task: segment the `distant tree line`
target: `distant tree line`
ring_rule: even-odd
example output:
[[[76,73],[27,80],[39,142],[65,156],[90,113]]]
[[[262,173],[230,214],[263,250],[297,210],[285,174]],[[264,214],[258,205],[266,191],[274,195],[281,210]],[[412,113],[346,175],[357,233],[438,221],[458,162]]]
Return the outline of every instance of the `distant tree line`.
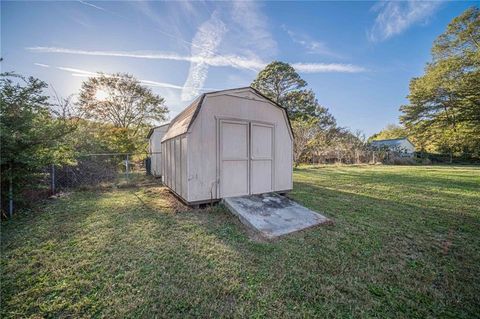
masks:
[[[400,119],[401,126],[389,126],[372,138],[377,139],[403,137],[408,136],[414,143],[420,153],[448,154],[451,161],[454,156],[462,156],[479,159],[480,155],[480,9],[476,7],[471,7],[450,22],[445,32],[434,41],[432,49],[432,60],[426,66],[424,75],[412,79],[410,83],[409,103],[400,107],[401,114]]]
[[[276,61],[265,67],[251,85],[274,101],[286,108],[290,116],[295,137],[294,144],[294,161],[297,166],[300,162],[331,161],[350,163],[363,162],[362,155],[369,151],[369,141],[407,137],[415,144],[419,154],[430,153],[438,154],[437,158],[441,158],[443,154],[448,154],[451,162],[455,156],[476,160],[480,159],[480,12],[479,7],[472,7],[456,18],[447,26],[447,30],[435,40],[432,50],[432,61],[428,63],[423,76],[412,79],[410,85],[409,104],[401,106],[400,125],[389,124],[382,131],[366,139],[364,134],[358,131],[354,132],[338,126],[335,119],[326,107],[320,105],[313,91],[307,88],[307,82],[298,75],[294,68],[287,63]]]

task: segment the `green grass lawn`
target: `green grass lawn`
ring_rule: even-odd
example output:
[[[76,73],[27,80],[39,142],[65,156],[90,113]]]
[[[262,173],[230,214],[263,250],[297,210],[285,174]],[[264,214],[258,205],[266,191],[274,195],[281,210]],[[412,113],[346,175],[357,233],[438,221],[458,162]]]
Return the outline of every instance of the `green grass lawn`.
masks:
[[[295,188],[290,197],[334,220],[334,224],[315,228],[272,242],[253,241],[240,223],[220,206],[210,209],[190,211],[177,204],[165,189],[152,182],[136,188],[112,188],[99,191],[78,191],[48,202],[34,212],[18,214],[12,221],[2,222],[1,245],[1,317],[227,317],[329,317],[478,318],[480,311],[480,168],[438,166],[422,167],[366,166],[309,166],[294,170]]]

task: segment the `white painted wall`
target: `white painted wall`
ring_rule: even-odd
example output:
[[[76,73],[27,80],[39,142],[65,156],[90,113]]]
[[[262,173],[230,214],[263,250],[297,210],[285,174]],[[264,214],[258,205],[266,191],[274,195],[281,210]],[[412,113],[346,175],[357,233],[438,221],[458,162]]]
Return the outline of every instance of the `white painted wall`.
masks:
[[[162,157],[164,165],[163,166],[162,182],[181,197],[187,198],[188,194],[187,173],[187,138],[185,134],[168,140],[162,143]]]
[[[406,140],[402,140],[400,144],[401,144],[401,149],[407,150],[406,151],[406,153],[409,154],[413,154],[415,151],[415,147],[409,141],[405,139]]]
[[[382,140],[372,142],[373,146],[380,149],[383,148],[387,148],[392,151],[397,152],[398,152],[404,156],[413,156],[415,151],[415,146],[407,139],[399,139],[397,140],[386,140],[382,141]]]
[[[242,90],[238,92],[221,92],[217,94],[208,94],[205,98],[202,106],[188,136],[188,192],[187,201],[192,202],[212,199],[219,199],[219,191],[217,165],[218,150],[217,145],[217,134],[219,119],[234,119],[270,123],[274,125],[275,134],[274,141],[274,170],[273,191],[284,191],[293,189],[292,172],[292,139],[288,126],[285,112],[281,109],[249,90]]]
[[[165,134],[168,129],[168,125],[165,125],[155,128],[152,134],[149,139],[149,151],[151,159],[151,169],[152,175],[158,177],[162,175],[162,165],[161,144],[161,140]]]
[[[221,119],[232,119],[247,123],[253,127],[254,123],[265,124],[273,130],[274,134],[271,151],[267,152],[266,147],[267,140],[260,138],[253,143],[258,149],[252,149],[253,157],[257,156],[258,162],[255,169],[261,169],[266,163],[260,159],[271,153],[274,156],[272,174],[256,174],[255,178],[271,177],[272,191],[287,191],[293,188],[292,170],[293,166],[293,141],[288,124],[285,111],[248,89],[240,89],[231,91],[207,94],[200,109],[198,114],[188,132],[164,141],[161,145],[162,154],[160,158],[164,164],[162,168],[162,180],[168,187],[188,202],[206,202],[212,199],[220,199],[219,144],[219,128]],[[235,148],[236,139],[231,137],[231,146]],[[260,135],[263,127],[257,127],[257,129]],[[229,182],[235,182],[235,177],[229,178]],[[258,183],[262,187],[266,184]]]

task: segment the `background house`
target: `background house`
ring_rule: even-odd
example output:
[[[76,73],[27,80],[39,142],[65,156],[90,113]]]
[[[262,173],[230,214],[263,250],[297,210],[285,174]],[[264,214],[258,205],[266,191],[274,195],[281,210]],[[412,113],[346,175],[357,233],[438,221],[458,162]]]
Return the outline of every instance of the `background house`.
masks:
[[[375,140],[371,142],[371,147],[375,150],[386,150],[392,152],[397,153],[402,156],[409,157],[413,157],[415,152],[415,147],[413,143],[409,139],[405,137],[405,138],[390,139],[380,140]]]

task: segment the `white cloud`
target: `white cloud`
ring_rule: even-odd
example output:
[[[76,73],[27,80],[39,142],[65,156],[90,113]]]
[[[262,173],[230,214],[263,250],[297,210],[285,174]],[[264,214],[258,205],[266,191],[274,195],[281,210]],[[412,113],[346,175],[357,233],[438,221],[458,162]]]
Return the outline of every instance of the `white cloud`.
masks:
[[[241,35],[241,41],[235,45],[250,49],[246,50],[251,52],[251,48],[254,48],[255,53],[261,53],[268,56],[274,56],[277,52],[277,44],[270,31],[268,25],[268,19],[261,11],[258,4],[252,1],[232,1],[231,18],[238,28],[238,32],[237,36]]]
[[[75,74],[83,74],[87,76],[98,76],[99,74],[100,73],[88,71],[80,69],[73,68],[67,67],[57,67],[55,68],[64,71],[71,72]]]
[[[46,64],[40,63],[35,63],[33,64],[44,68],[49,68],[50,66]]]
[[[182,56],[175,53],[147,52],[113,51],[97,51],[75,50],[63,48],[51,47],[31,47],[26,50],[42,53],[57,53],[99,56],[122,57],[168,60],[180,61],[205,64],[209,66],[222,67],[232,67],[237,69],[248,70],[257,72],[269,64],[261,59],[249,58],[233,55],[222,55],[210,56],[204,55]],[[331,64],[321,63],[292,63],[298,72],[305,73],[344,72],[350,73],[367,71],[363,67],[350,64],[330,63]]]
[[[350,64],[328,63],[293,63],[292,65],[298,72],[303,73],[323,73],[330,72],[353,73],[364,72],[368,70],[362,67]]]
[[[298,43],[306,49],[306,53],[313,54],[317,54],[337,57],[339,56],[329,48],[326,43],[312,39],[311,37],[305,34],[301,34],[293,31],[289,29],[284,25],[282,27],[288,35],[289,35],[293,42]]]
[[[148,80],[140,80],[143,84],[156,87],[160,87],[176,89],[183,89],[183,87],[181,86],[163,82],[152,81]]]
[[[248,69],[255,71],[262,68],[265,64],[261,61],[257,59],[251,59],[234,55],[215,55],[214,52],[210,52],[212,56],[201,55],[185,56],[174,53],[156,52],[134,51],[94,51],[70,49],[54,47],[43,47],[27,47],[26,49],[33,52],[44,53],[74,54],[77,55],[103,56],[114,57],[124,57],[144,59],[153,59],[205,63],[211,66],[225,67],[229,66],[239,69]],[[195,45],[195,48],[200,49],[202,45]]]
[[[162,6],[162,10],[158,10],[158,2],[152,1],[132,1],[127,3],[129,3],[133,9],[138,11],[146,17],[153,24],[152,28],[159,31],[161,30],[163,34],[168,33],[170,37],[177,38],[184,46],[188,41],[183,40],[182,34],[185,27],[190,27],[197,25],[203,10],[198,9],[205,4],[200,1],[191,2],[187,1],[171,1],[168,6]]]
[[[102,11],[109,12],[109,11],[103,8],[98,6],[85,1],[79,0],[77,1],[80,2],[80,3],[85,5],[88,6],[95,8]]]
[[[209,64],[204,61],[213,57],[218,46],[227,30],[225,25],[219,18],[217,12],[214,12],[210,18],[200,26],[192,41],[191,51],[191,55],[201,58],[199,61],[191,61],[189,72],[180,98],[184,101],[187,101],[199,94],[199,90],[203,85],[207,77]]]
[[[178,34],[178,22],[185,23],[185,20],[190,19],[197,14],[192,14],[192,10],[195,8],[189,4],[185,2],[181,2],[180,6],[181,10],[177,8],[174,10],[176,17],[179,11],[184,11],[184,9],[187,16],[181,18],[177,17],[176,22],[171,23],[168,25],[175,27]],[[166,21],[165,19],[161,19],[153,10],[148,2],[144,1],[137,1],[139,2],[134,2],[138,9],[150,19],[155,22]],[[178,41],[184,45],[195,46],[195,44],[189,41],[184,40],[183,38],[170,32],[166,32],[163,28],[156,27],[152,27],[152,30],[177,41]],[[92,7],[127,21],[131,23],[137,24],[137,21],[126,17],[115,12],[111,11],[99,6],[86,2],[87,1],[77,0],[82,4]],[[171,19],[173,15],[171,11],[167,14]],[[198,3],[202,3],[199,0]]]
[[[97,77],[102,74],[99,72],[94,72],[86,70],[76,68],[57,66],[56,69],[68,72],[70,72],[72,76],[79,77]],[[186,87],[169,83],[149,80],[139,79],[141,83],[148,86],[166,88],[171,89],[182,90]],[[219,90],[214,88],[206,88],[200,87],[202,88],[196,88],[200,91],[208,91]],[[105,75],[108,76],[108,74]]]
[[[44,47],[40,46],[38,47],[27,47],[26,49],[33,52],[46,53],[59,53],[68,54],[85,55],[98,56],[121,57],[141,58],[146,59],[158,59],[179,60],[183,61],[187,60],[190,61],[190,58],[181,56],[174,53],[154,53],[139,51],[140,52],[122,51],[96,51],[69,49],[65,48],[53,47]]]
[[[441,2],[433,1],[429,2],[419,1],[406,1],[378,2],[372,9],[378,13],[373,26],[368,33],[368,37],[370,41],[375,42],[382,41],[402,33],[413,25],[417,23],[423,22],[437,10],[441,4]]]

